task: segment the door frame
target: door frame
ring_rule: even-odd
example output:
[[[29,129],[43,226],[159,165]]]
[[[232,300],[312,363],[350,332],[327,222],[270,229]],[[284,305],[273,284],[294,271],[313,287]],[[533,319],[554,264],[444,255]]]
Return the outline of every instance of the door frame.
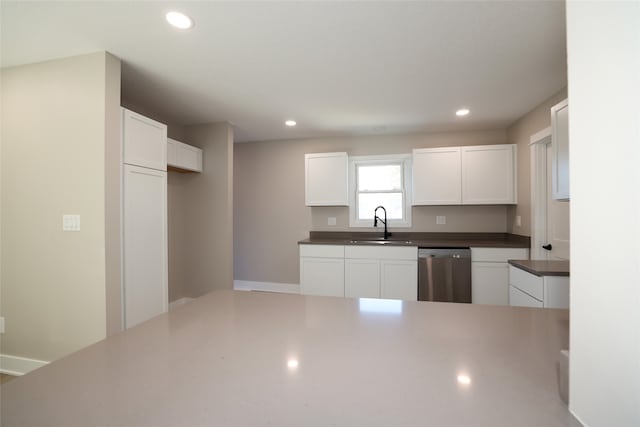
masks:
[[[530,258],[534,260],[544,260],[549,259],[546,251],[542,249],[542,245],[547,241],[547,145],[552,143],[552,132],[550,126],[530,136],[530,143],[531,199],[531,241]]]

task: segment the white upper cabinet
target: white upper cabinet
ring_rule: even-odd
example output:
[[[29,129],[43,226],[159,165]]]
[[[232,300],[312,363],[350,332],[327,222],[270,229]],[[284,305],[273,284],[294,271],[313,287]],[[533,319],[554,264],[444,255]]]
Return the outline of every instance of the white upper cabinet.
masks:
[[[348,156],[346,152],[332,153],[305,154],[305,204],[308,206],[348,206]]]
[[[198,148],[172,139],[167,137],[167,164],[170,168],[170,170],[185,171],[202,172],[202,150]]]
[[[565,99],[551,108],[552,146],[552,187],[553,199],[558,200],[570,200],[569,175],[569,140],[568,117],[568,103]]]
[[[450,148],[413,149],[413,196],[412,201],[413,205],[444,205],[461,204],[462,199],[461,180],[461,151],[459,147]]]
[[[475,146],[462,147],[462,203],[478,205],[483,204],[517,204],[516,193],[516,177],[515,173],[516,151],[515,144],[503,145]]]
[[[465,204],[469,205],[490,204],[517,204],[516,189],[516,145],[497,145],[418,149],[413,150],[413,205],[452,205]]]
[[[122,130],[124,163],[143,167],[165,171],[167,170],[167,126],[161,123],[124,108],[122,108]]]

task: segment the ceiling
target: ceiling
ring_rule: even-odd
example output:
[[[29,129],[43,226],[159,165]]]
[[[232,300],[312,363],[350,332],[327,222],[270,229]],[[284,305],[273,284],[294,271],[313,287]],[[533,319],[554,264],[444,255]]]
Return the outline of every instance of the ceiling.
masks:
[[[129,104],[147,106],[168,123],[185,125],[229,120],[235,127],[236,141],[249,141],[360,134],[405,133],[504,128],[567,84],[564,1],[380,2],[152,2],[55,2],[1,1],[1,65],[5,67],[105,50],[122,59],[122,96]],[[168,10],[179,10],[195,19],[195,28],[184,31],[171,28],[163,18]],[[455,111],[465,106],[472,111],[468,117],[456,117]],[[288,129],[283,122],[292,117],[299,125]]]

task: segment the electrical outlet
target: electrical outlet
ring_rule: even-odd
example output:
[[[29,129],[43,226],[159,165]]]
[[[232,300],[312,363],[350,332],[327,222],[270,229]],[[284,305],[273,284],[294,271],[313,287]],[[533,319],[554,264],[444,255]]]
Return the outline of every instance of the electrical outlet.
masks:
[[[72,215],[67,214],[63,215],[63,231],[80,231],[80,215]]]
[[[518,214],[515,218],[515,226],[520,227],[521,227],[522,223],[520,214],[519,216]]]
[[[441,225],[447,224],[446,223],[446,216],[436,216],[436,224]]]
[[[5,321],[4,317],[0,317],[0,334],[3,334],[5,331]]]
[[[331,226],[335,226],[336,224],[336,217],[328,217],[328,225]]]

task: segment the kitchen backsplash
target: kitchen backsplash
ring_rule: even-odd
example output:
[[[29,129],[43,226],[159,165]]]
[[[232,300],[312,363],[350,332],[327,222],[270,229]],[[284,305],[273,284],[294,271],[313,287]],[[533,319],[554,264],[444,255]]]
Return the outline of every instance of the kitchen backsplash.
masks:
[[[507,212],[508,206],[493,206],[417,206],[412,208],[412,228],[403,228],[390,226],[390,230],[421,232],[507,232]],[[349,228],[349,207],[312,207],[312,231],[366,231],[377,230],[374,228]],[[446,224],[436,224],[436,217],[444,217]],[[330,217],[336,219],[336,225],[328,225]],[[373,226],[373,211],[370,218]]]

